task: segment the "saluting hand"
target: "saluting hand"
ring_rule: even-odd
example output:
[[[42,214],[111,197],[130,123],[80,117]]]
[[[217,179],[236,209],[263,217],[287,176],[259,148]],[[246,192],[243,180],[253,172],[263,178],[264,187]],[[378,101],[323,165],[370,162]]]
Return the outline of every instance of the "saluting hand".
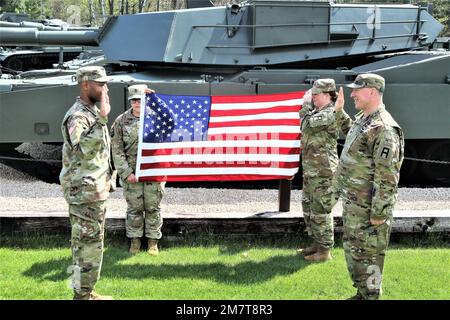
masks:
[[[155,93],[155,91],[153,89],[147,88],[143,91],[147,94]]]
[[[138,181],[138,180],[134,174],[132,172],[127,178],[127,182],[130,183],[137,183]]]
[[[106,84],[105,84],[102,89],[102,94],[100,104],[100,116],[105,117],[110,113],[111,107],[109,101],[108,88]]]
[[[312,101],[312,97],[311,90],[310,90],[306,91],[306,92],[303,97],[303,102],[310,103]]]
[[[341,86],[338,93],[337,101],[336,99],[335,106],[335,111],[338,112],[339,112],[343,110],[345,101],[343,92],[343,88]]]

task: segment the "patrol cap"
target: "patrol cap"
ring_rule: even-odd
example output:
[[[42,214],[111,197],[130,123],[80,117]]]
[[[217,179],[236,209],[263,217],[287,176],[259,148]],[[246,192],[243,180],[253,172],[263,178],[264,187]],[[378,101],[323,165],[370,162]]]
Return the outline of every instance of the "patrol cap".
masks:
[[[133,85],[129,87],[128,88],[128,100],[135,99],[141,99],[141,96],[145,93],[145,89],[148,89],[147,85]]]
[[[327,79],[329,78],[325,79],[319,79],[314,82],[313,87],[311,90],[311,94],[317,94],[327,92],[331,92],[336,91],[335,81],[332,79]]]
[[[375,74],[368,73],[366,74],[362,74],[358,75],[352,84],[347,85],[347,87],[354,88],[376,88],[379,92],[384,92],[385,86],[385,80],[384,78],[380,76]]]
[[[77,82],[80,83],[83,81],[89,81],[102,82],[102,83],[110,81],[111,79],[110,77],[106,76],[106,72],[104,68],[99,66],[87,66],[81,68],[77,70],[76,74]]]

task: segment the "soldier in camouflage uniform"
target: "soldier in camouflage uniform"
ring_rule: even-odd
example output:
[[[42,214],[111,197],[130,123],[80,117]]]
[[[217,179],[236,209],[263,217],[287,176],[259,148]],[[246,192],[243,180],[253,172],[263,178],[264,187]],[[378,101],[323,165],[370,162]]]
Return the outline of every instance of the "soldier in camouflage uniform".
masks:
[[[115,166],[119,174],[123,188],[124,196],[127,202],[126,235],[131,239],[131,243],[129,252],[132,254],[138,253],[141,246],[141,237],[143,237],[145,229],[145,237],[148,238],[148,253],[151,255],[158,255],[158,241],[162,236],[161,230],[163,221],[160,211],[160,205],[163,195],[165,182],[138,182],[135,175],[136,162],[138,146],[138,137],[140,118],[141,96],[145,93],[154,92],[145,85],[133,85],[128,88],[129,95],[128,99],[131,105],[131,108],[119,116],[115,121],[111,130],[113,158]]]
[[[373,74],[360,74],[349,87],[353,89],[351,95],[355,102],[356,109],[361,110],[356,116],[353,124],[348,132],[336,174],[334,187],[343,201],[343,221],[344,227],[343,242],[348,269],[354,285],[357,289],[357,294],[350,299],[378,299],[382,291],[381,286],[385,255],[388,245],[393,217],[393,210],[397,197],[397,189],[400,168],[403,160],[404,139],[402,130],[386,109],[383,103],[383,94],[385,87],[385,80],[380,76]],[[337,116],[345,122],[349,119],[348,115],[342,110],[344,102],[341,94],[336,104]]]
[[[305,255],[305,259],[311,261],[325,261],[331,259],[331,250],[334,244],[333,219],[331,211],[332,196],[331,187],[333,177],[338,164],[337,143],[340,124],[336,121],[334,102],[337,97],[334,79],[318,79],[313,85],[312,89],[305,94],[300,115],[302,119],[301,127],[302,135],[302,161],[303,171],[302,206],[307,233],[313,240],[313,244],[305,249],[297,250]]]
[[[73,260],[72,271],[72,284],[74,291],[74,299],[98,300],[111,299],[113,297],[97,295],[94,291],[94,287],[99,278],[102,264],[105,214],[105,202],[108,197],[111,186],[110,141],[107,126],[107,117],[110,111],[107,83],[109,79],[102,67],[85,67],[79,69],[76,74],[80,89],[80,95],[64,117],[61,128],[64,141],[62,158],[63,166],[60,176],[60,180],[66,200],[69,206],[69,213],[71,225],[71,243]],[[94,104],[100,101],[100,109]]]

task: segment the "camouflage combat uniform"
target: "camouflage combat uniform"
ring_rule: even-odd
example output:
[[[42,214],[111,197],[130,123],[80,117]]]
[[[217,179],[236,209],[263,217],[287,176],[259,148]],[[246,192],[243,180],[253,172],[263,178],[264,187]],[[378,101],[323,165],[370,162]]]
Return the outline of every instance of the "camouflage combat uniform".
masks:
[[[301,152],[303,172],[302,206],[306,228],[309,236],[319,245],[324,249],[331,249],[334,244],[333,219],[331,211],[333,204],[333,193],[331,189],[332,180],[338,164],[337,143],[339,129],[343,124],[335,119],[334,103],[332,102],[319,109],[314,107],[311,102],[305,102],[300,110],[302,138],[302,154]],[[318,94],[322,92],[330,92],[336,90],[334,79],[318,79],[314,84],[311,90],[311,94]]]
[[[308,234],[315,242],[326,248],[332,248],[334,243],[333,226],[333,218],[331,212],[331,196],[330,187],[338,162],[337,148],[338,126],[334,114],[334,104],[330,103],[319,110],[312,107],[311,103],[306,103],[302,106],[301,117],[304,113],[301,126],[302,136],[302,162],[303,172],[302,205],[305,223]]]
[[[108,197],[111,185],[110,142],[107,126],[107,118],[99,116],[99,109],[94,105],[89,105],[78,97],[75,103],[66,114],[62,123],[62,133],[64,140],[62,161],[63,159],[63,166],[60,176],[60,181],[63,188],[65,198],[69,206],[69,214],[72,227],[71,238],[73,263],[72,270],[73,274],[72,278],[74,291],[81,296],[89,294],[94,288],[95,284],[99,278],[102,264],[105,215],[105,202]]]
[[[126,234],[128,238],[141,238],[144,234],[145,228],[145,236],[150,239],[160,239],[162,236],[161,230],[163,221],[160,211],[160,205],[163,195],[165,182],[160,183],[156,182],[143,182],[131,183],[127,182],[127,178],[131,173],[135,173],[138,145],[139,117],[134,116],[131,108],[116,119],[111,130],[113,158],[114,164],[118,172],[123,188],[124,196],[127,202]]]
[[[344,226],[343,243],[348,269],[354,285],[358,290],[358,297],[364,299],[378,299],[381,294],[381,285],[385,254],[387,250],[393,217],[393,210],[397,197],[397,189],[400,168],[403,160],[404,140],[401,128],[382,105],[377,111],[365,118],[362,111],[355,116],[356,120],[349,130],[336,174],[335,187],[343,202],[343,222]],[[381,219],[387,219],[381,226],[375,226],[370,223],[370,218]],[[335,115],[343,121],[348,121],[349,117],[345,112],[339,112]]]

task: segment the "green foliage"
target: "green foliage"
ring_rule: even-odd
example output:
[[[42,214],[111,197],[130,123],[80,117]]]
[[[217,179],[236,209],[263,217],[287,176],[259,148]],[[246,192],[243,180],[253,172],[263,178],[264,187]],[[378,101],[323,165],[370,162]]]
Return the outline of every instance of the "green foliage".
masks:
[[[15,9],[19,10],[20,2],[21,4],[22,0],[4,0],[3,2],[2,0],[0,4],[1,12],[14,12],[18,13],[20,12]]]
[[[444,25],[444,28],[442,32],[441,31],[441,36],[450,36],[450,1],[448,0],[430,0],[429,2],[433,4],[433,10],[432,14],[440,23]]]
[[[1,8],[3,12],[7,12],[24,13],[28,14],[32,19],[43,19],[53,14],[48,6],[48,0],[6,0]]]

